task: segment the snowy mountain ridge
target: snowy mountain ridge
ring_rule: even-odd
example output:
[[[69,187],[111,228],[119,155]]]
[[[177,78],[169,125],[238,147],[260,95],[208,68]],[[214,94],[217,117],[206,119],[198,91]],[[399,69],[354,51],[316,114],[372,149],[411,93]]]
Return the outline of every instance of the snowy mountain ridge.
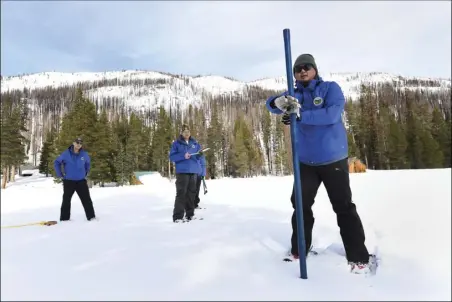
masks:
[[[122,71],[66,73],[62,72],[45,72],[26,75],[3,77],[1,83],[2,92],[10,90],[21,90],[25,88],[32,90],[48,87],[58,88],[64,86],[70,86],[80,83],[93,83],[97,81],[114,80],[118,81],[118,85],[113,86],[95,87],[87,91],[89,98],[100,100],[106,97],[112,97],[125,98],[128,106],[139,107],[157,105],[169,105],[168,100],[176,100],[180,104],[182,99],[185,104],[200,101],[200,93],[205,92],[215,95],[240,93],[245,89],[254,86],[264,89],[277,91],[286,90],[287,85],[285,76],[273,78],[266,78],[245,82],[217,75],[192,76],[171,74],[162,72],[139,70],[126,70]],[[337,82],[342,88],[346,97],[356,99],[359,95],[361,83],[392,83],[401,88],[424,88],[428,90],[451,89],[451,79],[437,78],[404,77],[399,75],[379,72],[368,73],[354,72],[346,73],[325,73],[321,75],[324,80]],[[152,85],[146,85],[145,80],[161,80],[172,84]],[[143,83],[138,87],[134,85],[120,85],[119,81],[137,81]],[[156,101],[150,103],[150,98]]]

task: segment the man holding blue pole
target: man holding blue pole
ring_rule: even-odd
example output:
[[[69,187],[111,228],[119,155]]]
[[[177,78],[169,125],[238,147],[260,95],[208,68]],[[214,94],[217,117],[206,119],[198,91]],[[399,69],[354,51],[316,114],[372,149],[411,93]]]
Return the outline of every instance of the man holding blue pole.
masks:
[[[353,273],[369,273],[369,254],[365,244],[365,233],[355,205],[352,201],[352,195],[349,181],[348,160],[348,146],[346,130],[342,121],[342,114],[344,110],[345,100],[342,90],[336,82],[322,80],[318,73],[317,65],[313,56],[309,54],[302,54],[296,60],[293,66],[293,74],[296,81],[295,86],[295,98],[286,92],[281,95],[270,97],[267,101],[267,107],[270,112],[277,114],[283,114],[282,123],[290,125],[290,113],[299,113],[297,120],[297,149],[300,171],[303,207],[304,232],[306,245],[306,256],[311,248],[314,219],[312,208],[319,187],[322,182],[326,188],[330,201],[337,216],[337,221],[348,261]],[[290,259],[295,260],[299,259],[296,211],[292,216],[292,232]],[[293,208],[296,209],[294,184],[291,200]]]

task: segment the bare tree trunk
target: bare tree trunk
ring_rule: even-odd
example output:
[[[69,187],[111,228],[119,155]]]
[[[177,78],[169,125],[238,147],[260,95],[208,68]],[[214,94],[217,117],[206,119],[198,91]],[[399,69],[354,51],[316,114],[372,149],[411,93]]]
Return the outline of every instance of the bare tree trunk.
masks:
[[[2,189],[5,189],[6,187],[7,181],[8,171],[8,167],[6,166],[3,170],[2,186]]]
[[[290,127],[285,126],[283,129],[284,133],[285,141],[285,146],[287,151],[288,167],[286,167],[289,172],[289,174],[293,174],[293,164],[292,151],[292,147],[290,131]]]
[[[16,168],[14,165],[11,167],[10,180],[12,182],[16,181],[15,180]]]
[[[10,176],[11,166],[7,166],[6,181],[7,183],[10,182],[11,174]]]

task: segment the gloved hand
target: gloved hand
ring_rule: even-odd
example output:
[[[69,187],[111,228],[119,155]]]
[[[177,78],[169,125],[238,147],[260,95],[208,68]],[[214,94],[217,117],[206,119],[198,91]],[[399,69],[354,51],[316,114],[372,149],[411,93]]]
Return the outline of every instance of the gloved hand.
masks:
[[[290,118],[290,114],[286,113],[282,116],[281,122],[286,125],[290,125],[291,123]],[[296,120],[299,121],[301,120],[301,116],[297,116]]]
[[[290,115],[286,113],[282,116],[281,122],[286,125],[290,125]]]
[[[275,106],[279,109],[285,113],[291,114],[292,113],[297,113],[297,115],[300,107],[301,107],[297,99],[289,95],[285,96],[281,96],[275,99],[274,102]]]

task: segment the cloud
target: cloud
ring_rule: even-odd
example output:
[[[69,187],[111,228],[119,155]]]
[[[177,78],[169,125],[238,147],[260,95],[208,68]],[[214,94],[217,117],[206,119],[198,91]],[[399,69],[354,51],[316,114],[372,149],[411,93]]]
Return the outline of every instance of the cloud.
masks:
[[[77,1],[43,2],[19,2],[2,2],[1,20],[2,32],[2,74],[14,74],[52,70],[67,71],[99,71],[125,69],[146,69],[188,74],[217,74],[230,76],[243,80],[285,75],[282,29],[291,28],[292,57],[305,52],[311,53],[315,56],[321,72],[368,71],[387,71],[406,75],[451,77],[451,2],[362,2],[248,1],[204,1],[158,2],[154,1],[100,2]]]

